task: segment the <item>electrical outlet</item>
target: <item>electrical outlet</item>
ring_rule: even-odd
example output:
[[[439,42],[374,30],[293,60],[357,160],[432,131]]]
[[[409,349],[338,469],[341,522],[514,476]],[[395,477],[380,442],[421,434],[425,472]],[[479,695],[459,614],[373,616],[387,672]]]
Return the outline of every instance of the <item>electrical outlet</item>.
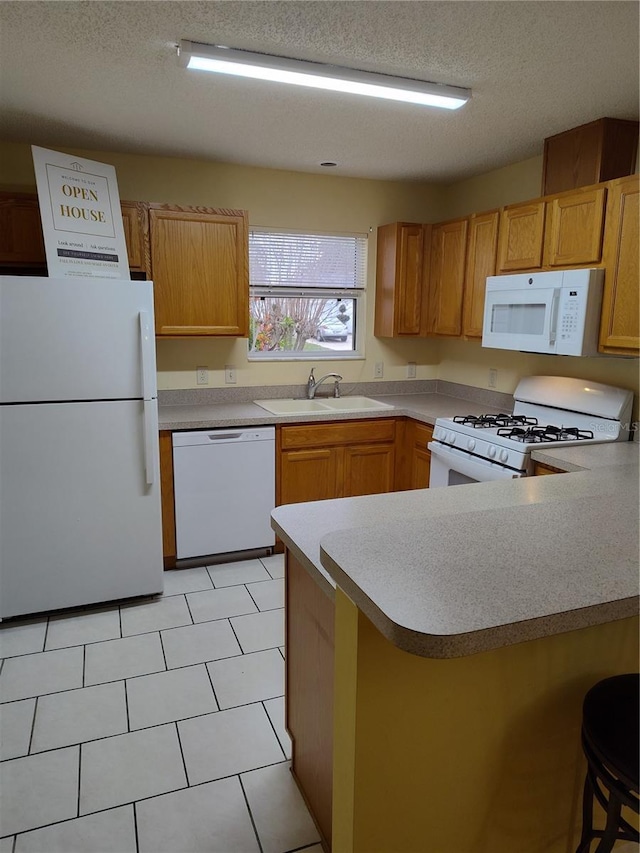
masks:
[[[489,369],[488,388],[497,388],[497,369]]]
[[[236,384],[236,370],[235,365],[225,365],[225,384]]]
[[[376,362],[374,368],[374,378],[382,378],[384,371],[384,366],[383,362]]]
[[[209,385],[209,372],[207,366],[196,367],[196,380],[198,385]]]
[[[408,379],[416,378],[416,362],[408,362],[407,366],[406,375]]]

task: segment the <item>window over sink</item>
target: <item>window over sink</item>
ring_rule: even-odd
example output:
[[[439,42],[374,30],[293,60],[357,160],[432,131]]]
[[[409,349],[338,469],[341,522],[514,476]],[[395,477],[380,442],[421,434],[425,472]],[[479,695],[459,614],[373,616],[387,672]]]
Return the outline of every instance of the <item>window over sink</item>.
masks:
[[[364,340],[364,299],[366,276],[367,234],[347,234],[308,233],[263,228],[252,228],[249,235],[250,303],[249,358],[257,360],[302,359],[339,359],[362,356],[362,346],[360,342]]]

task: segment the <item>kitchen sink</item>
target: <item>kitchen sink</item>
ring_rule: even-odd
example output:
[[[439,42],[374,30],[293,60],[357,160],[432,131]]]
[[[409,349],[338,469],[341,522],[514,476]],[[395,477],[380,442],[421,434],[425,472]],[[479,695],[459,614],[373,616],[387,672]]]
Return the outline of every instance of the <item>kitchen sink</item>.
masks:
[[[274,414],[297,414],[339,412],[373,411],[394,408],[389,404],[383,403],[363,396],[341,397],[343,398],[301,399],[286,399],[254,400],[255,404]]]
[[[321,412],[327,412],[329,409],[320,402],[315,400],[299,399],[274,399],[270,400],[255,400],[254,403],[259,406],[274,414],[301,414]]]
[[[394,408],[392,405],[362,396],[347,397],[322,399],[322,403],[331,409],[337,411],[349,412],[354,411],[369,411]]]

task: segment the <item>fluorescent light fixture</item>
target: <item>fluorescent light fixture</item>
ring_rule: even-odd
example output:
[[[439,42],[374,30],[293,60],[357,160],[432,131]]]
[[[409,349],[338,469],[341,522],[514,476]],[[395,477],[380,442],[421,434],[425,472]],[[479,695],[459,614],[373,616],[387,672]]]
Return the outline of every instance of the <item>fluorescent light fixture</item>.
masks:
[[[178,51],[182,64],[189,68],[263,80],[286,83],[314,88],[381,98],[455,110],[465,104],[471,98],[471,90],[423,81],[368,72],[343,67],[264,54],[182,40]]]

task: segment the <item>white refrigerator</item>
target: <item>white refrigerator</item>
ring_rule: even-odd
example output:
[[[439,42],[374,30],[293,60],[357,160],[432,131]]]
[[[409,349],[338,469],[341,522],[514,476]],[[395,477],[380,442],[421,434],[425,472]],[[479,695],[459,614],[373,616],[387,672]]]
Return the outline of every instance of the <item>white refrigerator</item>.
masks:
[[[0,619],[160,592],[163,588],[163,569],[152,282],[82,279],[82,280],[5,276],[0,278]]]

